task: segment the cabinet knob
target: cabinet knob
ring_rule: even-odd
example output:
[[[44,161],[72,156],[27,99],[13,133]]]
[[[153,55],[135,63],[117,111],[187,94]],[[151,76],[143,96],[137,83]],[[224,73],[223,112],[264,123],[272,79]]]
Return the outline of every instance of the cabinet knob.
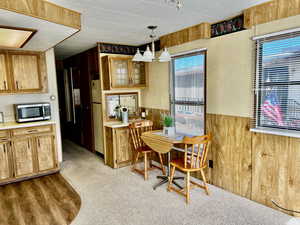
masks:
[[[18,91],[19,89],[18,80],[17,82],[16,80],[16,87]]]
[[[4,83],[4,90],[7,90],[6,81],[2,82]]]

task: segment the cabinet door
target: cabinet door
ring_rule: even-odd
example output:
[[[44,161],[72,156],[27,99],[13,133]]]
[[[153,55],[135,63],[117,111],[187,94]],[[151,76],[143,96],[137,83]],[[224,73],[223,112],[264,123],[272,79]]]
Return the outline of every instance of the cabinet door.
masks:
[[[110,58],[110,68],[111,84],[112,88],[124,88],[129,86],[130,84],[129,70],[130,72],[129,64],[129,60],[126,58],[119,58],[115,57],[117,58]]]
[[[56,168],[56,149],[54,139],[55,141],[55,136],[51,135],[44,135],[46,136],[42,136],[36,137],[37,150],[38,168],[39,172],[40,172],[53,169]]]
[[[32,139],[30,138],[25,138],[23,139],[17,139],[13,141],[12,140],[13,150],[14,166],[16,178],[34,174],[34,163],[33,148]]]
[[[37,55],[28,55],[14,54],[16,55],[11,55],[11,60],[13,77],[14,81],[14,87],[17,92],[21,92],[32,91],[32,92],[41,90],[40,72],[39,63],[39,56]]]
[[[132,62],[131,80],[131,85],[137,87],[145,87],[146,85],[146,67],[144,62]]]
[[[7,142],[3,142],[5,143],[0,143],[0,181],[3,180],[5,180],[11,177],[12,175],[12,170],[11,172],[12,166],[11,168],[10,162],[9,145]]]
[[[5,54],[0,54],[0,92],[5,92],[9,90],[8,73],[7,58]]]
[[[129,128],[117,128],[119,129],[115,129],[116,145],[116,155],[117,161],[118,167],[120,163],[130,162],[132,159],[132,150],[130,141],[130,137]]]

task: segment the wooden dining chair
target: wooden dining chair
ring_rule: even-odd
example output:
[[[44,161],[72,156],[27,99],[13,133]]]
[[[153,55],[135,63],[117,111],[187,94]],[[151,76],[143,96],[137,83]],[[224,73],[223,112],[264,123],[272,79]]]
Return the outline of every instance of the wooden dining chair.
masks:
[[[174,191],[186,197],[186,203],[189,203],[190,199],[190,189],[194,187],[199,187],[204,189],[207,195],[209,195],[209,192],[205,177],[204,170],[207,166],[207,162],[206,162],[208,151],[210,147],[211,139],[211,135],[203,135],[205,136],[189,137],[184,137],[183,142],[185,146],[184,153],[184,157],[179,159],[173,160],[171,162],[171,175],[168,187],[168,191]],[[172,186],[172,182],[176,168],[185,173],[186,173],[186,184],[184,189],[177,189]],[[190,180],[190,173],[199,171],[202,177],[203,185],[202,185]]]
[[[130,133],[133,145],[133,149],[135,157],[133,157],[133,165],[132,170],[144,176],[144,179],[147,180],[148,178],[148,171],[156,168],[161,169],[164,175],[165,175],[165,169],[163,164],[162,157],[160,153],[157,153],[160,161],[161,167],[158,167],[152,164],[152,157],[155,152],[149,147],[145,144],[141,138],[141,134],[144,132],[151,131],[153,126],[153,122],[149,120],[141,120],[143,121],[138,121],[134,122],[129,125]],[[144,170],[136,169],[136,165],[141,155],[144,159]]]

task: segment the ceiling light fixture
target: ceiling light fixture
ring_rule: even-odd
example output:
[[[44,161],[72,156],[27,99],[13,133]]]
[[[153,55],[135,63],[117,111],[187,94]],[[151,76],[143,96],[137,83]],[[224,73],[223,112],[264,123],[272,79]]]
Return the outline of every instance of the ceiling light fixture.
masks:
[[[146,27],[150,30],[151,30],[150,39],[151,37],[151,50],[148,44],[146,50],[143,55],[141,53],[139,49],[137,49],[137,51],[132,60],[133,61],[151,62],[156,61],[163,62],[167,62],[171,61],[171,57],[167,49],[165,48],[158,59],[155,58],[155,44],[154,42],[157,36],[155,35],[154,30],[158,27],[156,26],[150,26]]]
[[[1,26],[0,24],[0,47],[9,48],[22,48],[32,37],[37,31],[38,30],[29,29],[25,28],[13,27]]]
[[[182,6],[184,5],[182,0],[165,0],[166,3],[170,5],[175,5],[177,10],[179,10],[184,7]]]

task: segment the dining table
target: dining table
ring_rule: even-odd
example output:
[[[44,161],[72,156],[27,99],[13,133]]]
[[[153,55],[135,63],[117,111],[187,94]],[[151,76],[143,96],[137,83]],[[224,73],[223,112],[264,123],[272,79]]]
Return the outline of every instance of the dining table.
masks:
[[[183,138],[184,136],[177,134],[176,134],[172,136],[165,135],[162,130],[153,130],[155,131],[150,131],[142,133],[141,137],[145,144],[150,147],[150,148],[156,152],[163,154],[167,154],[167,174],[163,176],[157,176],[157,178],[161,180],[160,182],[153,187],[154,190],[158,187],[164,184],[169,182],[170,178],[170,172],[171,150],[184,151],[180,149],[175,147],[176,144],[180,144],[183,142]],[[172,183],[178,187],[178,188],[182,189],[182,187],[175,181],[177,180],[181,180],[185,178],[183,177],[174,177]]]

